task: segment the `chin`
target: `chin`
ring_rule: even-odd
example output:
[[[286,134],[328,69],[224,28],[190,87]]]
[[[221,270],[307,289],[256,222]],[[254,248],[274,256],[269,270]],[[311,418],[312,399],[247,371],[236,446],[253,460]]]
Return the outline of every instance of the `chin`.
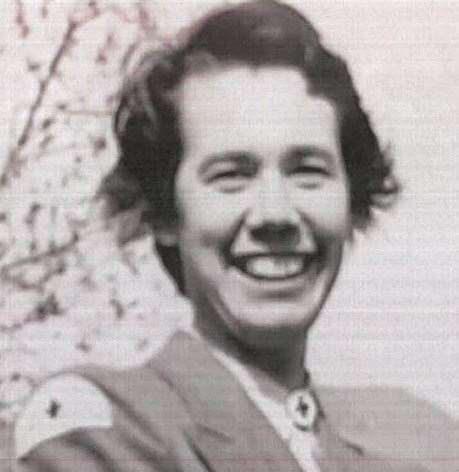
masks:
[[[296,306],[292,307],[290,303],[274,302],[272,300],[268,303],[258,303],[243,307],[239,306],[237,307],[225,306],[221,318],[225,325],[227,330],[239,341],[252,346],[264,346],[268,345],[274,347],[279,344],[283,345],[287,342],[292,342],[299,339],[305,339],[308,329],[312,326],[320,311],[320,307],[315,307],[305,310],[304,306]]]

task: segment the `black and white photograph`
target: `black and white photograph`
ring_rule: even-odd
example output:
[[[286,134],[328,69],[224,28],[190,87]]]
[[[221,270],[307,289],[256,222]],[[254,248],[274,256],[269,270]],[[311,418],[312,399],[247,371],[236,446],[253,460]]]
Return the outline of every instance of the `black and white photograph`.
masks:
[[[416,0],[6,0],[0,4],[0,105],[0,450],[0,472],[245,472],[459,472],[459,10],[459,2]]]

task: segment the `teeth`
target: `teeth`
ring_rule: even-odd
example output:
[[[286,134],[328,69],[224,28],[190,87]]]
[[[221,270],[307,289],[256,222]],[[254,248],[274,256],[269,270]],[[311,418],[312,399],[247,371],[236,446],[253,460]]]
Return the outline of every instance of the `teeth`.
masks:
[[[302,272],[304,267],[304,262],[303,257],[297,256],[259,256],[248,259],[245,268],[248,273],[256,277],[271,278],[287,278],[298,274]]]

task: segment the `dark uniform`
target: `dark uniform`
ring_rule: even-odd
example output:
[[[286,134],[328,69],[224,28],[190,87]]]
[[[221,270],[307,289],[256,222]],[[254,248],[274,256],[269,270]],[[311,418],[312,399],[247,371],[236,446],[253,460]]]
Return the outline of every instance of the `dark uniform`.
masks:
[[[301,472],[299,464],[269,422],[248,397],[237,380],[211,355],[205,345],[184,333],[178,333],[152,361],[143,367],[123,372],[96,368],[90,368],[52,378],[38,390],[16,425],[16,472],[61,471],[132,472],[165,471],[228,472],[232,471]],[[415,399],[398,389],[380,388],[353,389],[315,388],[322,412],[317,432],[320,449],[316,462],[322,472],[459,472],[459,433],[455,424],[443,413],[426,402]]]

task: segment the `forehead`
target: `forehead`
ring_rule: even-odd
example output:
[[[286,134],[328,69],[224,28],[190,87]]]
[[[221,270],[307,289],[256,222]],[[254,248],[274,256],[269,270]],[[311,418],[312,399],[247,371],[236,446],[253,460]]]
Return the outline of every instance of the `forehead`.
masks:
[[[284,67],[267,67],[255,68],[240,65],[217,69],[189,76],[184,80],[180,92],[182,123],[186,145],[200,148],[204,153],[209,146],[219,148],[234,147],[236,141],[240,147],[248,148],[279,143],[290,139],[297,141],[304,139],[313,144],[332,145],[336,143],[336,118],[333,106],[325,99],[308,94],[307,81],[296,69]]]

